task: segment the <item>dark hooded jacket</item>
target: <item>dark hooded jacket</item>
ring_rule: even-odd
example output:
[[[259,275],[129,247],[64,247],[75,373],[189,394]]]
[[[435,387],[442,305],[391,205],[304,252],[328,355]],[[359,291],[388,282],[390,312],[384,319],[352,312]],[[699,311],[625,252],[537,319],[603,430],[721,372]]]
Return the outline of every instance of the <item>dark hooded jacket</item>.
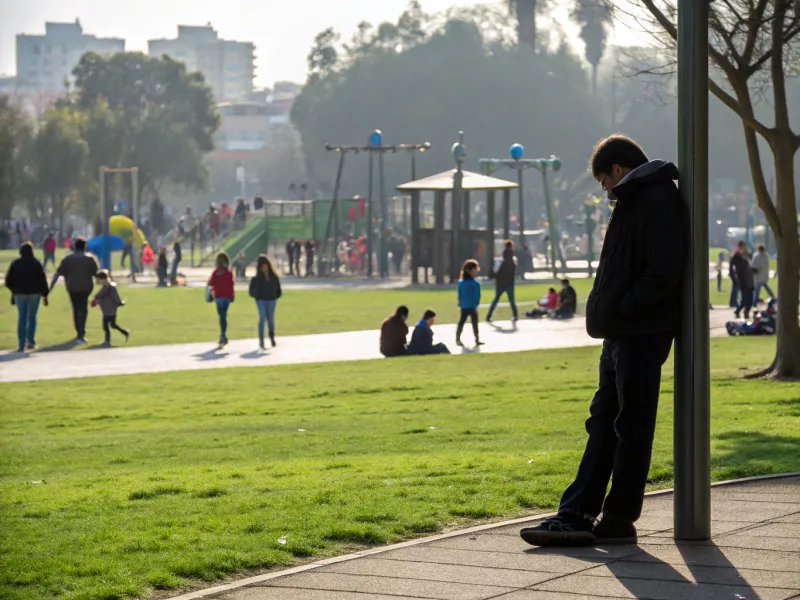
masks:
[[[611,339],[634,335],[676,333],[679,322],[679,289],[688,239],[688,217],[673,181],[679,176],[675,164],[659,160],[653,160],[631,171],[612,191],[618,199],[610,219],[594,284],[586,304],[586,327],[590,337]]]
[[[512,249],[506,248],[503,250],[502,262],[494,276],[496,288],[502,290],[514,285],[516,266],[514,260],[514,253]]]

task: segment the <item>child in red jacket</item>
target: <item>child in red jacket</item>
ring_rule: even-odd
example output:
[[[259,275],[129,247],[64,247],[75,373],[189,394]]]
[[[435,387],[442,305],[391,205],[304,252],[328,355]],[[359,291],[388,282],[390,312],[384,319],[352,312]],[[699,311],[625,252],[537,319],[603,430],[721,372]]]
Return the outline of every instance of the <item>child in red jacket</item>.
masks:
[[[219,253],[216,258],[216,268],[212,274],[207,284],[213,296],[216,306],[219,319],[220,333],[219,347],[223,347],[229,342],[226,336],[227,328],[227,313],[230,305],[234,300],[234,277],[229,268],[229,257],[224,253]]]

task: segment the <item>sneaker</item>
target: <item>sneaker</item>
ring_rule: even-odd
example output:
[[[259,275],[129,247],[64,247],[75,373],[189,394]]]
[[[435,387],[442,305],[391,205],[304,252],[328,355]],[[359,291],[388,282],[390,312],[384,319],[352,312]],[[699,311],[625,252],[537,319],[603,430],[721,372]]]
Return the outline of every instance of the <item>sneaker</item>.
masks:
[[[266,347],[264,341],[260,341],[259,346],[260,351],[266,351]]]
[[[25,350],[24,346],[20,346],[22,347],[18,347],[16,351],[18,353],[24,353],[25,351]]]
[[[587,517],[581,517],[565,514],[546,519],[536,526],[524,528],[520,531],[520,535],[526,543],[536,546],[589,546],[595,543],[596,537],[593,531],[593,521]]]
[[[476,347],[485,345],[485,342],[479,341],[481,340],[476,340],[475,343]]]
[[[487,323],[491,323],[491,316],[489,316],[487,315],[485,319],[485,320]]]
[[[124,334],[125,339],[125,343],[127,343],[129,339],[130,335],[130,331],[126,331]]]
[[[26,345],[26,349],[32,351],[37,349],[37,346],[35,342],[28,342]]]
[[[87,343],[86,339],[82,337],[78,337],[77,339],[76,337],[75,344],[78,345],[83,345]]]
[[[276,342],[274,336],[270,336],[271,345],[274,349],[276,346]]]
[[[633,522],[626,520],[603,516],[596,524],[593,530],[597,545],[618,544],[636,544],[638,540],[637,532]]]
[[[225,337],[221,337],[219,341],[219,346],[222,347],[226,346],[228,343],[228,339]]]
[[[463,342],[459,339],[456,339],[455,344],[460,347],[462,347],[464,346]]]

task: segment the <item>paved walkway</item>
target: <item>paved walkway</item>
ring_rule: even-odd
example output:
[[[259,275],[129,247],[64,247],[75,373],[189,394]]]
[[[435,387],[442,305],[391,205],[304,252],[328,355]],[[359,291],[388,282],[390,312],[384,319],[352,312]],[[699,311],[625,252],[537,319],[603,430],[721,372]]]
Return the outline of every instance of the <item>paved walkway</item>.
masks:
[[[518,537],[519,528],[539,521],[542,516],[484,526],[326,560],[282,572],[263,575],[231,584],[178,596],[180,600],[212,599],[219,600],[394,600],[425,598],[447,600],[586,600],[600,598],[636,598],[658,600],[784,600],[800,598],[800,476],[751,480],[712,487],[712,542],[675,543],[672,537],[672,493],[649,494],[639,523],[639,545],[562,549],[531,548]]]
[[[116,375],[184,371],[232,367],[251,367],[377,359],[382,358],[378,350],[379,331],[357,331],[340,333],[278,337],[278,348],[260,352],[256,339],[233,340],[222,350],[217,350],[214,342],[153,346],[138,346],[103,349],[89,349],[73,352],[0,353],[0,383],[4,383]],[[453,353],[492,353],[593,346],[602,343],[586,335],[584,318],[578,317],[570,320],[523,320],[514,324],[510,322],[481,323],[481,336],[486,345],[479,348],[459,348],[453,345],[456,324],[434,325],[435,341],[446,343]],[[724,321],[730,318],[729,311],[711,311],[713,336],[725,336]],[[465,343],[472,344],[472,333],[468,325],[463,336]]]

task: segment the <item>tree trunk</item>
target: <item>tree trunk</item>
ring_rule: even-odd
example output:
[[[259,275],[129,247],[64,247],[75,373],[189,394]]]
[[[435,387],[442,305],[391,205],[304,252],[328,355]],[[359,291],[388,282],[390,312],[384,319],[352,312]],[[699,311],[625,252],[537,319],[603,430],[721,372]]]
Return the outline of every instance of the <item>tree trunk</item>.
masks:
[[[796,206],[795,208],[794,151],[790,134],[782,134],[778,133],[773,150],[775,159],[776,206],[781,224],[780,234],[776,234],[778,287],[778,312],[776,361],[772,376],[779,379],[800,379],[800,325],[798,318],[800,287],[800,238],[798,234]]]

